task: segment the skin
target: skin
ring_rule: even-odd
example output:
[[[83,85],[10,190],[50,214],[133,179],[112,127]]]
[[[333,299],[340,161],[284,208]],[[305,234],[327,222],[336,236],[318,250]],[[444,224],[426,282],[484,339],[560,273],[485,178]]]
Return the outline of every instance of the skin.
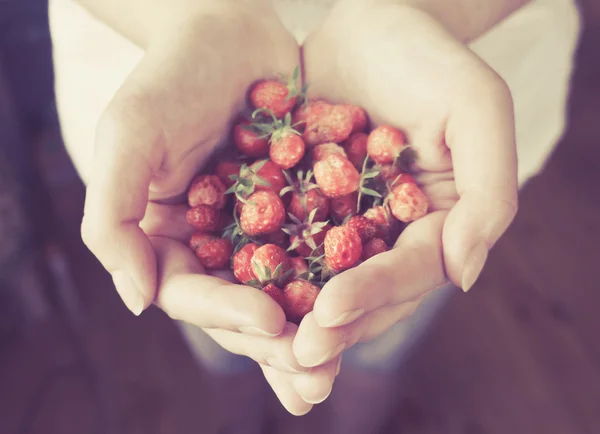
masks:
[[[325,23],[308,39],[304,51],[304,67],[313,95],[363,106],[376,122],[401,126],[420,154],[418,180],[432,202],[434,213],[411,225],[398,240],[396,248],[336,277],[322,291],[312,312],[298,328],[285,323],[284,314],[276,303],[260,291],[230,283],[231,275],[207,275],[185,244],[192,230],[185,221],[185,189],[226,136],[231,115],[243,106],[245,91],[252,82],[276,72],[290,74],[299,61],[299,49],[266,0],[159,0],[150,9],[143,0],[79,0],[91,12],[147,51],[144,57],[114,97],[98,123],[94,146],[83,144],[72,150],[72,156],[88,186],[82,232],[85,243],[110,273],[125,304],[137,315],[153,302],[173,318],[192,323],[202,328],[227,350],[256,359],[283,406],[293,414],[304,414],[329,395],[338,367],[340,347],[376,337],[415,309],[422,295],[449,281],[468,289],[483,266],[487,252],[509,225],[517,209],[516,157],[511,97],[503,81],[464,46],[526,2],[515,0],[340,1]],[[374,288],[370,283],[374,275],[386,283]]]

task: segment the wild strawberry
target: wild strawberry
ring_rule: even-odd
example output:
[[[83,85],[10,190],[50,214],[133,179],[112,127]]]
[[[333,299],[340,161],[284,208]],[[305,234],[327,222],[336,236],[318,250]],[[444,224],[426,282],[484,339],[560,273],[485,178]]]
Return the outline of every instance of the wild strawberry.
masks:
[[[305,280],[294,280],[286,285],[283,290],[284,298],[284,310],[288,319],[293,322],[300,322],[304,316],[313,310],[315,302],[320,290],[319,288]]]
[[[224,269],[229,262],[233,251],[233,248],[230,240],[213,235],[199,232],[192,234],[189,244],[199,259],[201,264],[207,269]]]
[[[314,164],[314,172],[317,185],[320,187],[322,193],[327,197],[332,198],[344,196],[358,190],[360,182],[360,174],[348,159],[338,154],[333,154],[318,162]]]
[[[330,215],[334,218],[336,222],[341,223],[349,216],[356,213],[358,196],[358,192],[354,192],[349,195],[343,196],[336,198],[331,199],[330,204]]]
[[[406,139],[403,133],[395,128],[387,125],[383,125],[374,129],[369,135],[367,145],[367,151],[370,157],[378,164],[391,164],[396,160],[406,145]]]
[[[227,201],[227,197],[225,194],[226,188],[217,176],[213,175],[198,175],[193,179],[188,192],[188,202],[191,208],[200,205],[205,205],[220,209],[224,207]]]
[[[233,255],[232,262],[232,267],[235,278],[242,283],[246,283],[257,279],[253,269],[251,260],[254,253],[259,247],[257,244],[249,243],[243,246],[238,252]]]
[[[276,164],[269,160],[262,160],[254,163],[249,167],[245,164],[242,165],[238,175],[233,176],[234,183],[225,193],[227,194],[234,193],[238,201],[245,202],[248,197],[256,191],[272,191],[277,194],[285,187],[286,181],[283,172]],[[239,205],[236,203],[236,209],[239,213]]]
[[[311,159],[313,163],[320,161],[324,159],[328,156],[332,154],[338,154],[347,159],[346,151],[342,147],[335,143],[325,143],[316,146],[312,149],[311,154]]]
[[[347,269],[355,265],[361,257],[362,251],[362,243],[359,235],[354,228],[347,226],[339,226],[332,228],[328,231],[324,241],[324,246],[325,258],[327,265],[337,272]]]
[[[351,112],[352,120],[352,133],[362,132],[366,129],[368,121],[367,120],[367,116],[366,112],[363,108],[356,106],[346,104],[345,107]]]
[[[294,129],[291,123],[291,114],[287,113],[283,121],[278,119],[274,115],[272,123],[261,123],[255,124],[255,127],[261,130],[266,134],[271,135],[269,140],[270,146],[269,155],[272,161],[280,167],[284,169],[288,169],[294,167],[304,157],[305,149],[305,144],[298,131]],[[257,111],[253,115],[254,118],[261,111]]]
[[[361,215],[356,215],[351,217],[345,224],[345,226],[355,229],[359,236],[363,244],[375,237],[378,231],[377,224],[376,226],[375,222]]]
[[[362,256],[362,260],[365,261],[378,254],[385,252],[389,250],[384,240],[380,238],[373,238],[365,243],[363,246]]]
[[[353,134],[342,144],[346,152],[347,157],[358,170],[361,170],[365,159],[367,155],[367,142],[368,136],[362,132],[358,132]]]
[[[300,255],[304,257],[310,257],[313,251],[317,251],[323,242],[327,231],[332,227],[326,222],[315,222],[314,219],[317,210],[315,208],[305,221],[301,221],[291,214],[289,216],[293,223],[284,225],[283,231],[290,236],[290,246],[287,250],[295,250]]]
[[[277,231],[280,229],[285,220],[285,209],[283,204],[278,195],[271,191],[258,191],[249,196],[246,203],[243,205],[240,217],[240,225],[242,230],[246,235],[251,236],[266,234]]]
[[[305,126],[303,136],[305,142],[307,146],[312,147],[319,144],[332,142],[339,143],[345,140],[350,136],[353,126],[353,115],[346,105],[333,105],[320,101],[317,102],[309,103],[308,106],[302,114],[305,119]]]
[[[295,279],[300,278],[308,273],[309,269],[307,264],[304,258],[300,257],[290,257],[289,259],[293,272],[291,277]]]
[[[287,253],[281,248],[272,244],[267,244],[257,248],[252,257],[252,268],[260,283],[263,284],[269,283],[282,284],[290,277],[292,268]]]
[[[196,229],[200,231],[212,232],[221,229],[221,213],[218,209],[205,205],[199,205],[188,210],[186,214],[186,219],[188,223]]]
[[[283,310],[285,307],[285,298],[282,290],[274,284],[270,283],[262,288],[262,292],[268,294]]]
[[[400,168],[393,164],[378,165],[378,169],[380,173],[381,178],[384,182],[391,183],[402,174]]]
[[[258,129],[253,126],[251,122],[244,120],[237,124],[233,130],[233,140],[238,150],[244,155],[255,158],[265,157],[269,152],[269,144],[268,137]]]
[[[299,78],[299,68],[296,68],[293,75],[286,84],[278,80],[264,80],[256,84],[252,89],[250,95],[250,99],[252,104],[255,109],[263,109],[271,111],[276,117],[281,118],[293,109],[301,92],[297,87],[297,83]]]
[[[219,161],[216,165],[214,173],[227,188],[231,187],[236,181],[231,177],[239,176],[241,165],[240,163],[232,161]]]
[[[317,185],[312,182],[312,171],[308,171],[305,176],[303,171],[299,170],[295,180],[291,178],[285,171],[284,174],[289,185],[281,191],[280,195],[286,198],[285,194],[292,192],[287,211],[301,221],[305,220],[312,211],[317,209],[316,213],[314,217],[314,221],[325,221],[329,212],[329,199],[323,196],[319,190]]]
[[[387,208],[383,206],[374,206],[366,211],[364,214],[365,217],[371,220],[375,223],[377,228],[377,232],[376,237],[386,239],[389,237],[392,226],[392,220],[389,212]]]
[[[406,223],[416,220],[426,215],[429,206],[428,199],[419,187],[413,183],[402,183],[395,186],[388,196],[389,205],[392,213],[396,219]]]

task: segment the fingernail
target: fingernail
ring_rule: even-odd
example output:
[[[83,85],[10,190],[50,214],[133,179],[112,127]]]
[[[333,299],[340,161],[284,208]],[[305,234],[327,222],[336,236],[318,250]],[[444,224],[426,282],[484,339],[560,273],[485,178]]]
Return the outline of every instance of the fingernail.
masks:
[[[320,359],[315,363],[311,364],[304,365],[304,366],[309,367],[314,367],[322,365],[336,356],[342,352],[345,348],[345,343],[341,343],[343,344],[338,345],[335,349],[327,353]]]
[[[324,325],[324,327],[336,327],[347,324],[355,320],[361,316],[365,311],[365,310],[361,308],[359,309],[353,310],[342,314],[337,318],[333,321]]]
[[[341,368],[342,358],[341,355],[338,361],[338,364],[337,364],[335,376],[337,377],[339,375]]]
[[[302,372],[294,368],[285,361],[276,357],[268,357],[266,360],[267,364],[273,368],[283,372],[297,373],[301,373]]]
[[[481,243],[474,247],[467,258],[463,269],[462,288],[465,293],[470,290],[478,278],[486,262],[488,254],[488,250],[485,244]]]
[[[127,307],[134,315],[139,316],[142,312],[144,308],[144,300],[141,293],[128,273],[119,270],[112,273],[113,282],[124,303]]]
[[[254,326],[243,326],[238,329],[241,333],[251,335],[258,336],[275,337],[279,335],[279,333],[277,333],[273,334]]]
[[[322,398],[312,399],[310,398],[306,398],[301,395],[300,394],[301,397],[306,403],[315,405],[319,404],[323,402],[328,398],[332,391],[332,387],[327,394]]]

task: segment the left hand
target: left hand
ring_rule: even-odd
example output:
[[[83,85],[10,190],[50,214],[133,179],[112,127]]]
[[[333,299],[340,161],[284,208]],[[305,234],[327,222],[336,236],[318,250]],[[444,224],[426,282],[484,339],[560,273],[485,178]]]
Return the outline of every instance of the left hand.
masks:
[[[450,282],[468,291],[482,270],[489,250],[509,226],[517,210],[517,163],[512,99],[507,86],[497,74],[426,12],[391,1],[361,2],[346,0],[338,3],[325,23],[308,40],[304,49],[305,72],[312,97],[359,105],[366,110],[374,124],[390,124],[404,131],[418,155],[415,177],[431,203],[430,214],[408,226],[398,239],[393,250],[376,256],[357,267],[341,273],[325,285],[315,304],[314,311],[303,319],[294,342],[294,353],[300,365],[311,367],[325,363],[358,342],[375,338],[394,324],[410,315],[427,293]]]

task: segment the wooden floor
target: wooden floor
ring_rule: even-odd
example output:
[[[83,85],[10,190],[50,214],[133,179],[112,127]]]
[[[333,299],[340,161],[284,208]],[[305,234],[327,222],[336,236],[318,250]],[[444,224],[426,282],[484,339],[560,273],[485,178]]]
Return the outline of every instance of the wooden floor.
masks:
[[[399,376],[402,398],[397,404],[397,416],[388,433],[411,434],[600,434],[600,171],[600,3],[596,0],[587,0],[585,12],[587,27],[581,46],[571,102],[569,130],[544,173],[524,188],[518,219],[494,250],[478,285],[469,295],[453,297],[420,347]],[[81,299],[83,312],[80,329],[96,373],[101,376],[99,393],[110,404],[104,409],[93,402],[83,369],[68,366],[77,354],[59,320],[51,319],[22,340],[0,344],[0,433],[14,433],[41,381],[49,371],[59,376],[63,365],[67,373],[49,390],[29,432],[37,434],[93,434],[97,414],[107,415],[111,433],[134,434],[210,433],[211,400],[204,392],[205,376],[199,371],[171,321],[155,308],[138,318],[131,317],[116,297],[109,280],[79,240],[77,226],[80,218],[83,190],[71,169],[49,172],[61,218],[65,249]],[[281,422],[278,432],[286,433],[298,422],[318,428],[322,410],[308,416],[305,421],[283,416],[279,408]],[[44,158],[47,167],[63,166],[65,156],[57,150]],[[52,134],[44,143],[52,143]]]

